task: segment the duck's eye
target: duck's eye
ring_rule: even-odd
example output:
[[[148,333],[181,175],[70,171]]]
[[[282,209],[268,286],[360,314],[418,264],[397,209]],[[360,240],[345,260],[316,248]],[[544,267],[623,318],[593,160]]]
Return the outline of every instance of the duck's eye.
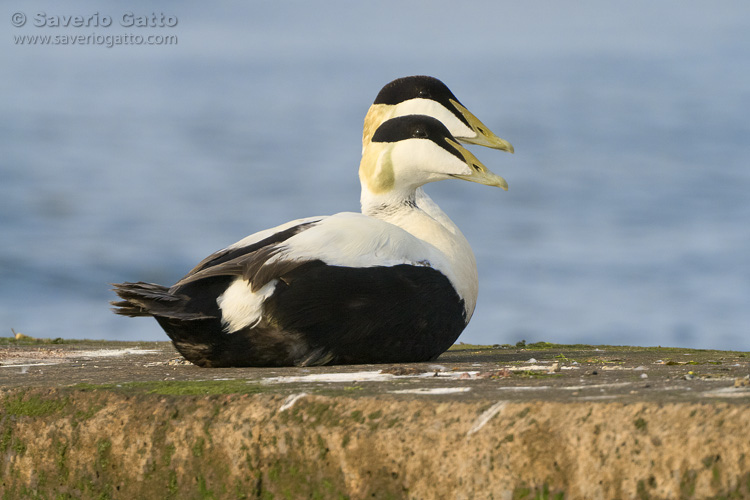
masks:
[[[427,131],[423,128],[419,127],[414,129],[412,136],[414,138],[425,138],[428,136]]]
[[[422,98],[428,98],[430,97],[430,93],[428,89],[422,88],[423,89],[419,89],[418,94],[419,97]]]

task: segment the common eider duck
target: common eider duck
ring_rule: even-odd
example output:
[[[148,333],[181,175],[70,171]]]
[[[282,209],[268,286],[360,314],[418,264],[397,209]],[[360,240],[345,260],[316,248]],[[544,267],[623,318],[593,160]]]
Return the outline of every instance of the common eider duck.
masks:
[[[436,358],[458,338],[473,313],[477,296],[477,273],[474,255],[466,239],[432,201],[427,212],[417,204],[417,191],[427,182],[455,178],[508,189],[505,180],[491,172],[459,144],[441,121],[425,115],[407,115],[385,120],[366,142],[360,166],[362,213],[341,213],[331,216],[302,219],[256,233],[206,258],[172,287],[140,282],[113,285],[122,301],[113,303],[116,313],[128,316],[153,316],[165,330],[180,353],[191,362],[204,367],[237,366],[276,366],[424,361]]]
[[[380,91],[365,116],[362,139],[363,151],[378,126],[388,119],[411,114],[417,114],[431,116],[441,121],[455,138],[460,142],[478,145],[513,153],[514,149],[511,143],[497,136],[460,102],[446,85],[437,78],[424,75],[417,75],[399,78],[385,85]],[[415,199],[418,206],[446,227],[460,235],[460,231],[456,226],[425,192],[421,186],[416,191]]]
[[[461,103],[444,83],[438,79],[430,76],[416,75],[396,79],[383,87],[368,110],[364,121],[362,141],[364,149],[369,142],[374,132],[382,123],[391,118],[412,114],[427,115],[435,118],[442,122],[453,136],[461,142],[484,146],[513,153],[515,148],[509,142],[497,136]]]

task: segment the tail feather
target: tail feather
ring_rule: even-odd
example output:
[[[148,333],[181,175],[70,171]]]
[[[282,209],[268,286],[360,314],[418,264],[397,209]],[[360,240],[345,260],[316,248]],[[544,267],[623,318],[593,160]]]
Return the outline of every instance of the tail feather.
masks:
[[[173,303],[177,298],[169,294],[168,288],[160,285],[142,282],[135,283],[125,282],[126,283],[113,284],[113,289],[123,301],[109,303],[113,306],[113,311],[117,314],[133,317],[148,316],[153,316],[155,307],[159,302],[166,303]]]
[[[110,302],[116,314],[132,317],[138,317],[149,316],[171,318],[186,320],[199,319],[210,317],[204,314],[186,311],[184,307],[187,301],[186,297],[170,293],[169,288],[157,284],[141,282],[134,283],[126,282],[113,285],[113,289],[122,300]]]

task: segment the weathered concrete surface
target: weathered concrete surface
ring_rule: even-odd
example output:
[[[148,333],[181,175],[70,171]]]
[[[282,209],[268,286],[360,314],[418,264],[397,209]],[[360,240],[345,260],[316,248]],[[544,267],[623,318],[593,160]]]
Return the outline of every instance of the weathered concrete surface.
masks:
[[[750,387],[750,358],[747,353],[688,350],[539,345],[464,349],[448,352],[435,363],[422,364],[273,369],[205,369],[169,362],[177,356],[168,343],[77,343],[59,344],[0,341],[0,498],[478,498],[750,498]]]

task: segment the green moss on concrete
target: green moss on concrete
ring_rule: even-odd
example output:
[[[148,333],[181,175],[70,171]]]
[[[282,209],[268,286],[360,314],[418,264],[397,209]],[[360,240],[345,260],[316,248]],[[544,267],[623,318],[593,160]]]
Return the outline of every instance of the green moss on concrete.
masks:
[[[205,477],[203,475],[199,475],[197,479],[198,483],[198,492],[199,496],[197,497],[203,500],[214,500],[217,498],[212,490],[208,488]]]
[[[11,445],[11,450],[17,455],[22,456],[26,451],[27,447],[25,443],[23,441],[19,440],[14,440]]]
[[[94,417],[100,410],[104,408],[104,403],[95,403],[84,409],[76,409],[73,415],[73,425],[77,426],[79,422],[84,422]]]
[[[634,421],[634,425],[637,430],[642,432],[646,432],[647,428],[647,421],[642,418],[638,418]]]
[[[347,418],[336,407],[336,403],[324,403],[313,401],[304,400],[296,403],[293,408],[280,413],[279,417],[281,422],[286,424],[293,423],[297,425],[305,425],[331,427],[339,427]]]
[[[214,395],[245,394],[256,394],[269,390],[266,386],[244,380],[206,380],[204,381],[162,381],[130,382],[119,384],[77,384],[71,388],[78,390],[93,391],[99,390],[106,391],[125,392],[171,396],[191,396]]]
[[[304,410],[305,415],[310,419],[313,424],[317,425],[332,426],[336,426],[340,425],[341,418],[340,414],[336,409],[335,403],[322,403],[315,401],[310,401],[301,406]]]
[[[178,491],[178,481],[176,472],[174,470],[170,470],[168,476],[167,488],[167,492],[168,498],[176,498]]]
[[[165,467],[169,467],[171,465],[172,459],[176,451],[176,448],[174,444],[170,443],[162,448],[163,452],[161,459],[161,465]]]
[[[2,432],[0,436],[0,453],[5,454],[8,450],[12,441],[12,430],[10,427],[6,427]]]
[[[517,487],[513,490],[512,497],[513,500],[565,500],[565,493],[561,491],[551,491],[548,485],[545,483],[539,486],[534,486],[522,485]]]
[[[684,471],[681,477],[680,484],[680,492],[682,497],[692,497],[695,492],[698,475],[696,471],[691,469]]]
[[[331,475],[321,468],[320,464],[307,461],[279,460],[271,464],[261,484],[261,488],[257,496],[263,499],[283,499],[294,500],[302,498],[317,499],[346,499],[350,498],[345,493],[345,487],[340,472]],[[382,491],[376,498],[384,498]],[[383,489],[387,490],[385,484]]]
[[[105,438],[97,442],[96,457],[96,466],[101,469],[105,469],[109,466],[111,458],[111,454],[112,442],[108,439]]]
[[[27,395],[24,391],[16,394],[4,397],[0,409],[1,412],[12,417],[44,417],[56,414],[64,410],[68,406],[69,398],[43,398],[38,394]]]
[[[201,437],[196,440],[191,449],[193,457],[199,458],[203,456],[205,447],[205,438]]]
[[[496,345],[483,345],[471,344],[459,343],[451,346],[448,350],[453,352],[458,351],[464,351],[469,350],[473,351],[486,350],[493,350],[502,346]]]
[[[68,442],[63,440],[55,440],[54,443],[55,455],[56,453],[55,461],[58,477],[63,480],[67,480],[69,476],[69,468],[67,464],[68,446]]]
[[[381,418],[383,413],[382,410],[378,410],[376,411],[371,413],[366,417],[370,420],[380,419]]]

